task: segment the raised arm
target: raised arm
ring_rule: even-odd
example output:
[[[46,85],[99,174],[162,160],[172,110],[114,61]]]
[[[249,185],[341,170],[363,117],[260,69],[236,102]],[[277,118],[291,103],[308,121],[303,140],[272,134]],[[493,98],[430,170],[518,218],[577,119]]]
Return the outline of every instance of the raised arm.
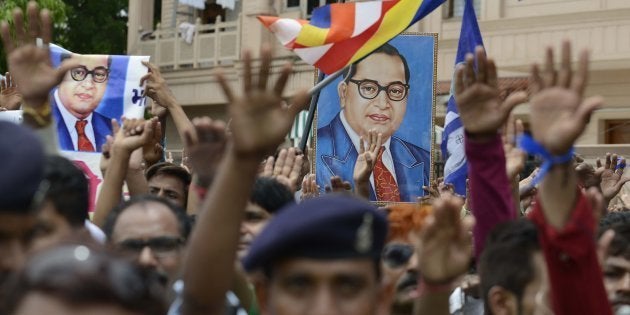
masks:
[[[106,219],[110,211],[121,202],[123,184],[125,179],[131,154],[138,149],[152,136],[153,130],[157,121],[154,119],[148,121],[133,119],[128,119],[123,122],[123,128],[114,128],[119,129],[115,136],[110,149],[110,157],[107,169],[104,178],[93,218],[93,223],[100,227],[104,225]],[[111,122],[116,125],[115,121]]]
[[[517,105],[525,101],[527,95],[523,92],[517,92],[509,95],[505,101],[501,100],[498,85],[497,70],[493,60],[487,58],[482,47],[476,47],[476,58],[471,53],[466,58],[466,64],[457,69],[455,83],[455,97],[461,120],[464,126],[466,134],[465,142],[470,190],[470,206],[477,223],[474,228],[475,257],[479,257],[488,234],[496,224],[516,218],[517,213],[512,196],[510,182],[506,173],[506,161],[499,130],[506,122],[512,109]],[[477,71],[473,68],[475,59],[477,63]]]
[[[268,89],[267,84],[270,70],[271,56],[269,49],[263,49],[261,66],[258,80],[254,80],[251,71],[251,56],[249,52],[244,53],[244,80],[243,89],[240,95],[233,94],[222,74],[218,74],[218,79],[230,103],[229,112],[231,119],[231,139],[212,185],[205,199],[189,244],[189,254],[185,261],[184,280],[185,284],[184,297],[184,314],[222,314],[225,294],[234,283],[234,266],[239,237],[239,231],[245,207],[261,161],[266,156],[273,152],[284,139],[291,127],[295,116],[304,106],[309,98],[304,92],[297,95],[292,106],[287,108],[282,105],[282,94],[292,67],[285,67],[273,89]],[[212,268],[208,268],[208,261],[212,261]]]

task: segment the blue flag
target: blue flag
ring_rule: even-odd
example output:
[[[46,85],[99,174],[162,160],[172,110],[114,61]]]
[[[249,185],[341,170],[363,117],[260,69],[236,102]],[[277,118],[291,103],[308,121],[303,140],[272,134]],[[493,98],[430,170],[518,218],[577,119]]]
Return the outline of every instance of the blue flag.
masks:
[[[459,116],[454,97],[454,85],[455,79],[453,75],[450,92],[441,147],[442,153],[445,160],[444,173],[445,183],[453,184],[457,194],[464,196],[466,192],[467,162],[465,154],[464,139],[464,129]],[[465,0],[465,4],[459,41],[455,64],[455,69],[459,63],[465,63],[465,57],[467,53],[474,53],[475,47],[483,44],[482,39],[473,5],[473,0]]]

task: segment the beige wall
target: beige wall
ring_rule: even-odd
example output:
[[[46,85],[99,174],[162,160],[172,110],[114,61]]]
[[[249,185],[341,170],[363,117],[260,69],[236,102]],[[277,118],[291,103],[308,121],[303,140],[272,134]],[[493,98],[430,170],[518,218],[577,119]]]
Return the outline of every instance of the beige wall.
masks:
[[[587,90],[588,95],[602,94],[606,99],[606,105],[594,115],[585,135],[578,141],[582,144],[602,143],[604,139],[604,120],[609,119],[630,119],[630,17],[630,0],[481,0],[481,10],[478,14],[486,48],[500,68],[500,76],[526,76],[531,63],[541,61],[544,47],[548,45],[558,46],[562,39],[568,38],[579,48],[589,48],[592,53],[592,70],[590,83]],[[165,70],[164,74],[177,97],[192,116],[204,114],[216,117],[224,115],[225,100],[212,74],[213,67],[201,67],[196,69]],[[263,43],[271,43],[280,59],[275,63],[273,71],[278,72],[283,63],[296,58],[275,41],[273,37],[254,17],[259,14],[276,14],[297,18],[301,16],[299,11],[282,12],[284,3],[277,0],[241,0],[243,6],[240,19],[240,47],[252,49],[255,53]],[[408,30],[419,32],[434,32],[439,33],[438,80],[446,81],[451,80],[460,27],[460,18],[445,19],[445,9],[441,8]],[[294,68],[296,74],[289,83],[286,95],[290,96],[298,88],[312,86],[314,77],[311,67],[299,61]],[[236,89],[240,84],[240,65],[238,61],[234,66],[225,66],[224,69]],[[170,24],[173,0],[163,0],[162,9],[163,26]],[[527,118],[527,104],[516,110],[519,116]],[[129,51],[134,51],[134,44],[130,43]],[[135,17],[130,15],[130,25],[138,25],[131,22]]]

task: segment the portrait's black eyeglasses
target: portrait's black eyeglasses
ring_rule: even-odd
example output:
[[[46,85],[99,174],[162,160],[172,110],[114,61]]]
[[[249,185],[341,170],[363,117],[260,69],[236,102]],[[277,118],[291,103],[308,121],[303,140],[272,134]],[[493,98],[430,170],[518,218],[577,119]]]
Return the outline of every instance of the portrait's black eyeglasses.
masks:
[[[382,259],[385,264],[390,268],[399,268],[407,264],[410,259],[414,253],[414,246],[407,244],[400,244],[395,243],[386,245],[382,253]]]
[[[93,82],[98,83],[102,83],[108,80],[109,73],[109,69],[102,67],[97,67],[90,71],[84,66],[80,66],[70,70],[71,77],[76,81],[82,81],[86,78],[88,74],[91,74]]]
[[[407,96],[408,90],[410,86],[401,82],[393,82],[386,86],[379,85],[377,81],[366,79],[362,80],[358,80],[348,79],[348,81],[357,84],[359,93],[363,98],[368,99],[372,99],[376,98],[378,94],[382,91],[386,91],[388,98],[392,101],[401,101]]]
[[[157,237],[146,240],[134,239],[128,239],[120,242],[117,246],[121,251],[129,255],[139,255],[145,247],[149,247],[154,255],[159,258],[168,257],[174,255],[180,248],[184,242],[182,238],[176,237],[165,236],[161,237]]]

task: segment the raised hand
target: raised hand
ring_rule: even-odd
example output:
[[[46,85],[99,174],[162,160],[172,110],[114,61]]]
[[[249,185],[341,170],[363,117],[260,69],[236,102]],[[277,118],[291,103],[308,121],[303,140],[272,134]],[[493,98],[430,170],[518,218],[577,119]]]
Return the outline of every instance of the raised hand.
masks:
[[[18,110],[22,102],[22,95],[18,91],[15,83],[11,76],[10,72],[6,72],[5,76],[0,82],[0,107],[4,108],[8,110]]]
[[[533,138],[538,142],[549,152],[554,155],[561,155],[567,153],[575,141],[584,130],[590,118],[591,113],[597,108],[603,104],[603,98],[596,96],[584,100],[583,97],[587,82],[589,58],[588,51],[584,50],[580,54],[577,71],[574,73],[571,66],[571,49],[569,41],[564,41],[562,47],[561,66],[559,70],[555,70],[553,52],[552,48],[547,48],[545,66],[545,70],[541,73],[537,64],[532,66],[530,80],[530,86],[532,93],[532,97],[530,101],[531,110],[531,127]]]
[[[53,68],[50,61],[48,45],[52,38],[52,22],[50,13],[46,8],[40,12],[36,1],[30,1],[27,8],[29,23],[25,28],[24,13],[18,8],[13,11],[13,17],[15,33],[15,39],[12,39],[9,28],[9,24],[4,20],[0,26],[0,33],[2,37],[4,49],[7,54],[8,65],[14,81],[27,106],[39,107],[46,102],[50,90],[61,82],[66,72],[77,65],[77,60],[67,59],[57,69]],[[41,38],[44,43],[40,48],[36,45],[36,38]]]
[[[301,174],[304,161],[304,155],[298,155],[296,148],[290,148],[288,149],[283,149],[279,152],[277,160],[272,156],[265,161],[265,166],[261,175],[261,176],[272,177],[289,188],[293,193],[297,190],[299,178]]]
[[[516,142],[517,138],[524,133],[524,129],[522,121],[520,119],[516,119],[512,116],[509,116],[508,120],[504,128],[502,135],[503,144],[506,160],[506,171],[509,179],[513,182],[517,181],[518,175],[524,169],[525,165],[526,153],[519,148]]]
[[[146,121],[142,119],[123,119],[123,126],[115,135],[113,144],[113,148],[117,150],[124,150],[130,154],[135,150],[143,146],[148,143],[153,135],[158,120],[154,118]]]
[[[626,176],[623,176],[626,163],[625,158],[619,157],[615,154],[606,153],[605,164],[602,168],[600,160],[597,160],[598,164],[598,169],[594,172],[600,174],[601,181],[600,185],[606,206],[619,192],[626,182],[630,181],[630,177]]]
[[[149,62],[144,61],[141,63],[149,69],[149,72],[141,78],[140,83],[141,86],[146,83],[145,90],[145,94],[153,100],[153,105],[151,109],[152,114],[156,116],[161,117],[166,114],[166,110],[176,104],[175,98],[162,75],[158,67]]]
[[[243,54],[244,71],[243,80],[243,89],[240,95],[233,93],[223,73],[219,72],[217,78],[230,104],[229,111],[232,120],[230,127],[234,153],[241,158],[245,157],[260,160],[266,155],[270,155],[285,138],[293,123],[295,115],[304,108],[309,98],[308,94],[304,91],[298,93],[294,98],[292,106],[284,107],[282,97],[291,69],[290,64],[284,67],[273,89],[267,89],[272,56],[269,48],[263,48],[261,55],[261,63],[260,72],[256,80],[252,73],[252,60],[251,53],[247,51]]]
[[[318,184],[317,186],[315,174],[307,174],[303,179],[301,187],[302,187],[301,194],[300,199],[301,197],[301,200],[311,199],[319,196],[320,192],[320,188]]]
[[[493,60],[487,58],[484,49],[479,46],[475,51],[477,66],[477,72],[474,68],[474,59],[472,54],[467,54],[465,65],[457,67],[455,78],[455,98],[461,120],[467,133],[471,136],[493,137],[504,124],[513,108],[526,100],[526,92],[516,92],[511,94],[503,101],[501,100],[497,77],[497,70]]]
[[[192,123],[194,127],[194,131],[188,131],[185,138],[186,146],[188,150],[189,161],[193,171],[197,176],[198,186],[207,187],[211,183],[216,173],[219,163],[223,157],[227,142],[226,129],[226,124],[220,120],[213,120],[208,117],[193,118]]]
[[[427,218],[420,235],[420,243],[418,248],[419,266],[420,273],[424,281],[433,284],[444,284],[452,281],[467,271],[470,263],[472,250],[472,236],[470,232],[475,221],[470,215],[460,220],[460,213],[462,206],[462,200],[452,195],[444,194],[433,202],[433,214]]]
[[[353,177],[355,184],[360,183],[369,182],[370,175],[371,175],[380,149],[382,144],[382,133],[378,133],[374,130],[368,130],[367,140],[361,137],[360,142],[360,150],[354,169]]]

